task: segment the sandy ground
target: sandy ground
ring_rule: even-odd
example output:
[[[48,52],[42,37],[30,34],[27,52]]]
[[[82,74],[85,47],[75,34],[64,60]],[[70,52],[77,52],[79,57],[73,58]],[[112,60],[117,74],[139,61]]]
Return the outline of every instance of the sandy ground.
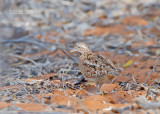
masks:
[[[160,92],[159,88],[160,80],[160,62],[156,62],[160,54],[160,46],[159,42],[160,32],[160,1],[156,0],[143,0],[138,2],[121,0],[119,1],[110,1],[106,0],[98,1],[54,1],[42,1],[33,0],[33,1],[23,2],[25,1],[2,2],[1,9],[2,9],[0,27],[0,60],[0,80],[0,113],[7,113],[12,112],[17,113],[22,112],[37,112],[50,113],[54,112],[61,113],[129,113],[144,113],[148,112],[152,113],[156,112],[159,113]],[[100,89],[101,93],[100,95],[96,95],[96,87],[95,83],[89,82],[83,78],[77,64],[78,58],[76,54],[69,52],[76,42],[85,42],[94,52],[109,58],[116,65],[119,71],[119,77],[112,83],[104,83]],[[145,102],[150,108],[145,108],[144,104],[142,106],[143,98]],[[152,102],[157,103],[155,108],[150,107]],[[16,9],[23,10],[20,15]],[[138,98],[138,103],[134,101]],[[147,76],[150,76],[146,82]]]

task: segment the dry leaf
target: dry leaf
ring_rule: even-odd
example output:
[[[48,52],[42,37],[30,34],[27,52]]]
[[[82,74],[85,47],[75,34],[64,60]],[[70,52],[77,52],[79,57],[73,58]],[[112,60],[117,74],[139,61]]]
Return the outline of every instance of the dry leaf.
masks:
[[[130,60],[123,65],[123,67],[127,67],[131,65],[133,62],[132,58],[131,60]]]

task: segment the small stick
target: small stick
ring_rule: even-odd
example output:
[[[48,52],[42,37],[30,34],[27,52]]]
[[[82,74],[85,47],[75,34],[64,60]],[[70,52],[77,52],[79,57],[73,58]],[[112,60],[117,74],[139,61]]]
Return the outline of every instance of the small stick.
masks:
[[[135,84],[137,84],[137,83],[133,76],[131,76],[131,77]]]
[[[36,65],[38,64],[34,61],[28,58],[26,58],[22,56],[17,55],[7,54],[10,56],[19,58],[30,62]]]
[[[61,49],[63,53],[73,60],[77,63],[78,63],[76,59],[69,54],[63,49]]]
[[[67,96],[65,90],[65,88],[63,75],[62,73],[62,77],[63,85],[63,91],[65,96]]]
[[[0,40],[0,43],[4,43],[13,42],[21,42],[25,40],[33,37],[34,35],[32,33],[31,35],[27,35],[20,38],[13,39],[7,40]]]
[[[160,56],[159,56],[154,66],[148,76],[144,82],[144,85],[152,73],[153,71],[154,73],[154,70],[160,58]]]
[[[151,87],[150,85],[147,91],[146,98],[148,97]]]
[[[107,109],[102,109],[105,110],[109,110],[115,113],[123,113],[124,111],[131,110],[138,109],[138,105],[137,107],[136,103],[133,103],[133,104],[126,106],[117,108],[113,107],[111,107]]]
[[[77,63],[79,62],[73,57],[65,51],[62,47],[60,42],[59,41],[59,36],[57,40],[56,41],[56,45],[59,47],[57,49],[63,50],[61,51],[70,58]]]
[[[35,36],[35,34],[31,34],[31,35],[24,36],[20,38],[16,39],[6,40],[0,40],[0,43],[21,43],[22,42],[32,44],[39,46],[48,50],[50,50],[48,47],[44,45],[45,44],[34,40],[29,39]]]
[[[134,100],[135,102],[140,108],[145,109],[153,109],[160,108],[160,103],[158,102],[151,102],[146,99],[145,96],[141,96],[139,97]]]
[[[27,93],[32,96],[32,97],[36,102],[40,103],[40,102],[37,97],[30,93],[26,88],[26,84],[24,82],[19,84],[23,86],[22,87],[26,93]],[[20,83],[18,81],[14,81],[18,84]]]

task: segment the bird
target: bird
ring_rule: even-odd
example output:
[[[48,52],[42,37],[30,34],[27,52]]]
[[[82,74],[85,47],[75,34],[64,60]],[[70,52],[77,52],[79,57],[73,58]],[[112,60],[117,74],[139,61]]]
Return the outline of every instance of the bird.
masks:
[[[112,62],[112,61],[105,57],[101,55],[95,53],[91,51],[91,50],[85,43],[81,42],[78,43],[76,43],[76,44],[71,51],[72,52],[78,53],[79,57],[79,61],[78,65],[80,69],[80,71],[86,80],[96,83],[96,86],[98,89],[99,90],[103,83],[111,82],[119,76],[118,71],[116,67]]]

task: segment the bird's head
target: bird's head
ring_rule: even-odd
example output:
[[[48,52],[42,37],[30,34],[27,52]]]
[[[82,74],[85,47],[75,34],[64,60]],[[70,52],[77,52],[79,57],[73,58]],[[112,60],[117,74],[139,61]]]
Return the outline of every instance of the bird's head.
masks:
[[[77,52],[81,54],[88,52],[92,52],[91,51],[88,46],[84,43],[77,43],[73,49],[72,48],[71,52]]]

